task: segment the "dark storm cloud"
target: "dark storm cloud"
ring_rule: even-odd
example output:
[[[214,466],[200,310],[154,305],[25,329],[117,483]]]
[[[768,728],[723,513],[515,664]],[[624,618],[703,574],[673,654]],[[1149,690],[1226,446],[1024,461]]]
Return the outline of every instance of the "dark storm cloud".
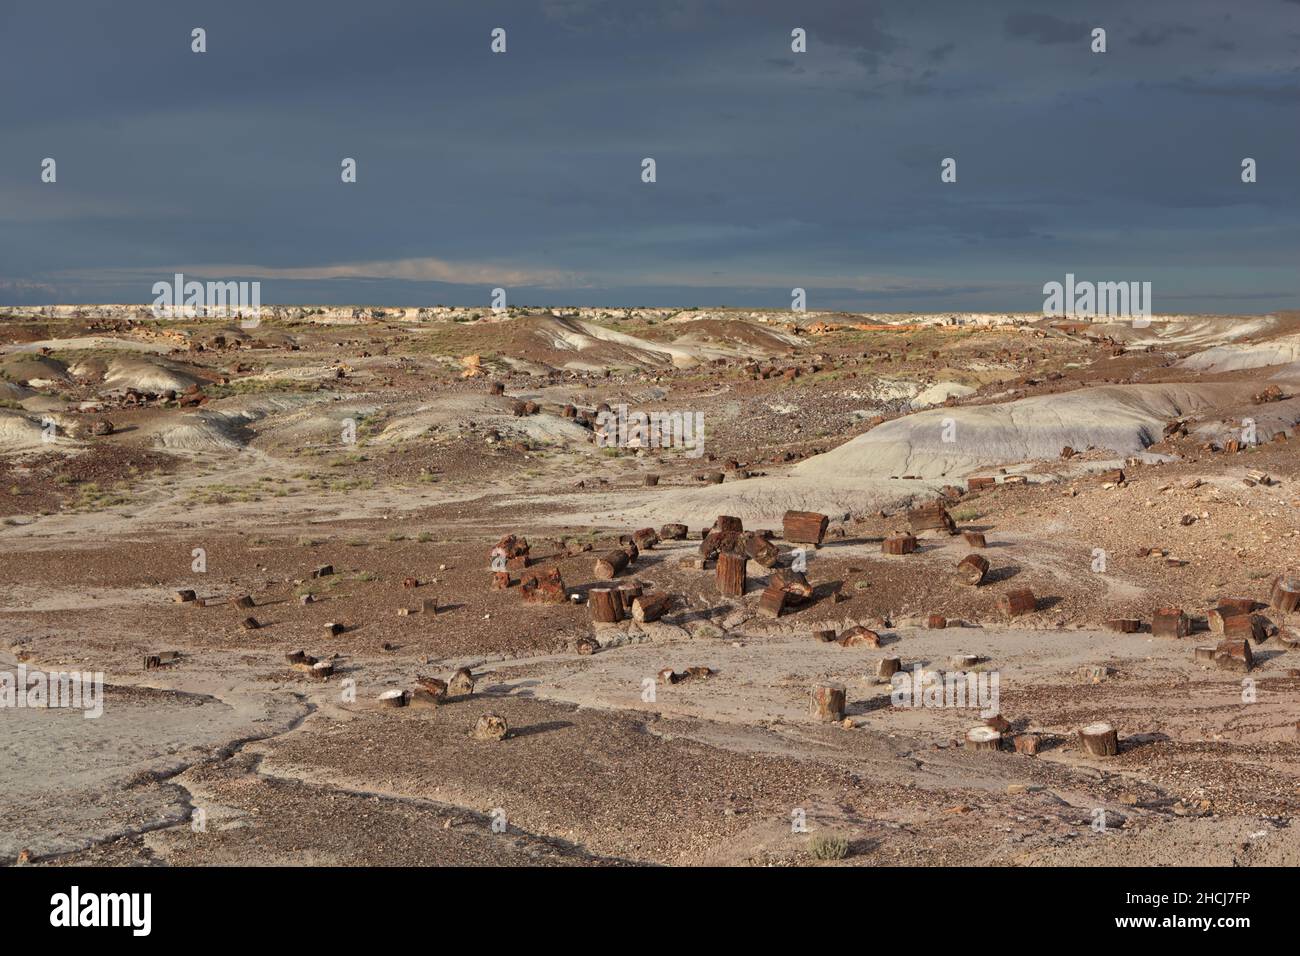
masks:
[[[264,301],[484,302],[492,285],[508,284],[513,303],[788,305],[791,285],[803,285],[818,308],[1037,308],[1043,282],[1071,271],[1118,279],[1150,278],[1169,300],[1212,294],[1253,309],[1287,306],[1300,245],[1300,129],[1296,126],[1295,3],[1255,4],[1247,16],[1212,0],[1077,3],[1061,18],[1018,3],[718,0],[629,3],[624,0],[287,2],[151,0],[112,4],[86,2],[0,5],[0,301],[148,299],[151,282],[181,265],[208,270],[210,278],[262,278]],[[490,29],[508,28],[508,54],[488,51]],[[1092,27],[1107,28],[1110,53],[1090,53]],[[207,28],[209,53],[190,53],[190,29]],[[358,183],[339,183],[342,157],[358,159]],[[1259,183],[1240,183],[1240,160],[1258,159]],[[57,157],[58,183],[41,184],[39,163]],[[942,158],[957,159],[958,182],[939,182]],[[658,182],[640,182],[641,159],[656,158]],[[808,52],[791,51],[793,28],[807,30]]]

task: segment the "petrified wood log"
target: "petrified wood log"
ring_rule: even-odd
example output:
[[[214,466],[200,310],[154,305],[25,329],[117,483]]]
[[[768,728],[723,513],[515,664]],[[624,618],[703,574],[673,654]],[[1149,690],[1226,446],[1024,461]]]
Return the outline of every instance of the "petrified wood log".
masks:
[[[883,539],[882,544],[882,553],[896,555],[910,554],[916,551],[917,545],[917,539],[911,535],[894,535]]]
[[[613,589],[618,599],[625,618],[631,614],[633,603],[642,593],[642,586],[638,583],[629,583],[620,585]]]
[[[554,605],[566,602],[566,589],[559,568],[553,566],[546,572],[526,574],[521,583],[521,595],[524,603]]]
[[[887,658],[883,658],[877,662],[876,677],[888,679],[901,670],[901,660],[896,657],[891,657]]]
[[[177,603],[186,603],[196,601],[196,594],[195,590],[185,589],[176,591],[174,595],[174,601]]]
[[[1229,638],[1220,642],[1215,648],[1214,661],[1220,668],[1246,672],[1253,668],[1254,661],[1249,641],[1243,638]]]
[[[390,690],[382,692],[379,696],[377,700],[380,706],[395,708],[406,706],[408,702],[407,691],[403,690]]]
[[[879,634],[865,627],[859,625],[848,629],[840,635],[838,643],[844,648],[855,647],[861,647],[880,648]]]
[[[1113,756],[1119,753],[1117,732],[1109,722],[1096,722],[1081,728],[1078,732],[1078,737],[1081,747],[1089,754],[1100,757]]]
[[[1157,609],[1152,618],[1151,633],[1156,637],[1182,638],[1188,635],[1189,623],[1187,616],[1180,607],[1166,606]]]
[[[786,512],[783,518],[783,536],[786,541],[794,543],[805,543],[820,545],[824,538],[828,525],[828,516],[821,513],[791,510]]]
[[[648,487],[653,487],[658,485],[659,480],[659,476],[654,474],[648,474],[643,477],[644,485]]]
[[[475,679],[470,669],[466,667],[460,667],[452,675],[448,684],[448,693],[453,696],[468,696],[473,694],[475,686]]]
[[[984,489],[992,488],[996,486],[996,478],[991,476],[980,476],[978,477],[972,477],[967,480],[967,486],[969,491],[974,491]]]
[[[1018,734],[1013,739],[1013,745],[1016,753],[1020,754],[1033,756],[1037,755],[1041,742],[1041,737],[1036,734]]]
[[[1216,646],[1198,646],[1194,648],[1194,659],[1199,662],[1213,663],[1215,658]]]
[[[1244,612],[1223,618],[1223,637],[1228,638],[1238,638],[1247,639],[1260,644],[1267,639],[1268,635],[1264,617],[1257,614]]]
[[[820,629],[812,632],[815,639],[821,642],[826,643],[835,642],[837,638],[835,629]]]
[[[739,596],[744,595],[747,581],[746,575],[748,559],[743,555],[727,552],[718,553],[717,560],[716,580],[719,593],[728,596]]]
[[[740,533],[743,529],[743,523],[739,517],[724,515],[719,515],[714,524],[712,530],[723,532],[731,532]]]
[[[941,501],[936,501],[912,510],[908,512],[908,520],[910,529],[913,533],[926,530],[941,530],[950,534],[956,534],[955,524]]]
[[[822,722],[838,722],[844,719],[844,713],[846,693],[844,685],[837,683],[816,684],[812,689],[810,711],[812,717]]]
[[[981,725],[969,729],[965,735],[965,741],[966,747],[972,750],[982,752],[996,752],[1001,748],[1002,734],[998,731],[990,727]]]
[[[760,533],[756,532],[742,532],[738,541],[738,545],[745,555],[753,560],[762,567],[770,568],[775,566],[779,558],[779,549]]]
[[[999,610],[1005,615],[1014,617],[1035,611],[1037,604],[1036,598],[1030,589],[1017,589],[1000,595],[997,602]]]
[[[508,735],[508,723],[505,717],[491,712],[480,716],[476,722],[473,733],[474,739],[501,741]]]
[[[1123,633],[1138,633],[1141,629],[1141,621],[1138,619],[1118,618],[1120,619],[1112,619],[1107,622],[1107,627],[1111,630]]]
[[[667,592],[659,592],[651,594],[638,596],[634,599],[632,605],[632,617],[638,622],[643,623],[656,621],[671,609],[676,600],[675,595]]]
[[[763,616],[771,618],[779,618],[786,605],[789,596],[787,592],[776,586],[769,586],[762,592],[757,609],[757,613]]]
[[[926,627],[930,629],[945,629],[947,626],[947,620],[945,616],[935,613],[930,613],[926,619]]]
[[[660,540],[659,534],[652,528],[643,528],[635,532],[633,536],[633,541],[640,551],[651,550]]]
[[[686,540],[688,533],[687,525],[679,523],[670,523],[662,526],[659,532],[661,540]]]
[[[591,588],[588,593],[590,614],[593,621],[599,623],[614,623],[623,620],[623,608],[618,593],[612,588]]]
[[[968,585],[977,586],[982,583],[989,569],[989,561],[981,555],[973,554],[968,554],[957,564],[957,573],[960,579]]]
[[[986,541],[985,536],[982,532],[967,531],[963,531],[962,536],[967,545],[976,549],[982,549],[986,548]]]
[[[601,580],[611,580],[625,569],[629,562],[629,556],[624,550],[609,551],[596,561],[594,567],[594,576]]]
[[[789,594],[788,604],[802,604],[813,596],[813,589],[802,572],[794,571],[790,569],[778,569],[772,573],[769,579],[769,586],[777,586]]]
[[[1269,603],[1272,608],[1287,613],[1295,612],[1300,606],[1300,578],[1284,576],[1279,576],[1272,584]]]

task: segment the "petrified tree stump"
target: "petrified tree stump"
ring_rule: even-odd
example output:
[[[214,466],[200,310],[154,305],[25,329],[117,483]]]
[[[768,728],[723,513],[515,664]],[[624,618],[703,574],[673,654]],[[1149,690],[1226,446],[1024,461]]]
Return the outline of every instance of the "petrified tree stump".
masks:
[[[887,679],[898,673],[901,668],[901,660],[896,657],[891,657],[887,658],[883,658],[877,662],[876,677]]]
[[[727,552],[718,553],[717,561],[716,580],[718,589],[721,594],[728,596],[741,596],[745,593],[747,565],[748,560],[745,556]]]
[[[1194,659],[1200,662],[1213,663],[1215,658],[1216,646],[1198,646],[1194,648]]]
[[[836,683],[816,684],[812,690],[810,710],[811,716],[820,721],[827,722],[838,722],[843,720],[846,697],[846,691],[843,684]]]
[[[632,605],[632,617],[638,622],[643,623],[656,621],[666,613],[673,605],[675,601],[675,596],[665,591],[652,594],[639,596],[634,599]]]
[[[525,537],[509,534],[500,539],[489,554],[490,564],[494,570],[501,570],[497,562],[504,557],[506,563],[506,567],[510,569],[521,569],[529,566],[529,557],[530,545]]]
[[[926,617],[926,627],[930,629],[945,629],[947,626],[947,619],[942,614],[932,613]]]
[[[762,592],[757,609],[757,613],[763,616],[775,619],[780,617],[786,605],[789,596],[787,592],[777,586],[769,586]]]
[[[610,580],[626,569],[629,562],[629,556],[625,551],[620,550],[607,552],[595,562],[594,575],[598,580]]]
[[[623,620],[623,609],[621,600],[617,592],[610,588],[592,588],[589,592],[589,607],[592,620],[597,623],[616,623]]]
[[[967,531],[963,531],[962,536],[967,545],[976,549],[982,549],[986,548],[986,543],[985,536],[982,532]]]
[[[965,743],[967,748],[981,752],[996,752],[1001,748],[1002,734],[995,729],[987,726],[976,726],[968,730],[965,735]]]
[[[1300,578],[1280,576],[1274,580],[1271,590],[1269,603],[1272,608],[1287,613],[1295,612],[1300,605]]]
[[[975,554],[968,554],[957,564],[957,573],[960,579],[965,583],[972,586],[977,586],[982,583],[989,569],[989,561],[982,556]]]
[[[903,555],[915,552],[917,547],[917,540],[913,535],[895,535],[885,538],[882,543],[882,553],[894,555]]]
[[[389,690],[381,693],[377,699],[380,706],[394,708],[405,707],[408,702],[407,691],[403,690]]]
[[[1118,755],[1118,741],[1117,732],[1109,722],[1096,722],[1081,728],[1078,732],[1078,737],[1081,747],[1091,755],[1101,757]]]
[[[828,516],[820,513],[790,510],[786,512],[783,518],[783,536],[786,541],[794,543],[805,543],[820,546],[824,538],[828,525]]]
[[[1188,635],[1189,627],[1189,620],[1180,607],[1167,606],[1157,609],[1153,616],[1151,628],[1152,635],[1156,637],[1182,638]]]
[[[1036,608],[1036,599],[1031,589],[1018,589],[1000,595],[998,599],[998,608],[1005,615],[1014,617],[1033,612]]]

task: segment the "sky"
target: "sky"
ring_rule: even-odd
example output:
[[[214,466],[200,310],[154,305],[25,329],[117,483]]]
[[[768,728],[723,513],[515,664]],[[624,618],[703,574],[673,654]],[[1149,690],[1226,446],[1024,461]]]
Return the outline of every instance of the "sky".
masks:
[[[0,304],[152,302],[152,285],[182,271],[188,280],[259,280],[263,304],[488,305],[496,286],[511,305],[790,307],[792,288],[805,288],[808,308],[865,311],[1039,311],[1047,281],[1150,281],[1154,312],[1261,313],[1300,304],[1300,0],[1146,0],[1135,2],[772,0],[468,0],[464,1],[0,0]],[[356,159],[356,183],[341,182],[343,158]],[[1242,183],[1242,159],[1255,159],[1257,182]],[[207,52],[191,51],[193,28],[205,29]],[[1092,52],[1093,28],[1106,30],[1106,53]],[[505,29],[506,53],[491,51],[493,29]],[[791,51],[793,29],[806,30],[806,52]],[[940,181],[945,158],[956,160],[956,182]],[[56,182],[42,182],[43,159],[55,159]],[[642,182],[644,158],[655,159],[655,182]]]

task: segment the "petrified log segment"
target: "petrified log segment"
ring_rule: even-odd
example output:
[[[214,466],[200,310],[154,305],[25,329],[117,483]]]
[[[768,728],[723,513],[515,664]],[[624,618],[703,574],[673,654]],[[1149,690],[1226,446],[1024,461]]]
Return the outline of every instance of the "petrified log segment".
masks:
[[[566,598],[566,588],[558,567],[552,567],[545,573],[531,573],[524,576],[521,583],[521,595],[524,603],[553,605],[565,603]]]
[[[644,475],[644,485],[648,487],[653,487],[658,485],[659,479],[659,475],[650,474]]]
[[[687,525],[679,523],[670,523],[662,526],[659,532],[661,540],[686,540],[688,533]]]
[[[185,589],[176,591],[174,595],[174,601],[177,603],[186,603],[196,601],[196,594],[195,590]]]
[[[623,543],[622,549],[628,559],[629,563],[633,563],[640,557],[640,550],[634,541],[630,539]]]
[[[510,587],[511,579],[508,571],[493,571],[492,590],[506,590]]]
[[[888,679],[901,670],[901,660],[895,656],[888,658],[883,658],[877,662],[876,677]]]
[[[715,522],[712,530],[723,532],[733,532],[738,534],[743,531],[743,523],[739,517],[724,515],[719,515]]]
[[[381,693],[378,698],[378,702],[380,706],[395,708],[400,707],[405,707],[408,702],[407,690],[390,690]]]
[[[989,569],[989,561],[982,556],[975,554],[968,554],[957,564],[957,573],[960,579],[968,585],[977,586],[982,583]]]
[[[1221,668],[1245,672],[1251,670],[1254,664],[1253,657],[1249,642],[1243,638],[1228,638],[1218,644],[1215,649],[1214,656],[1214,662]]]
[[[820,642],[827,643],[835,642],[837,638],[835,629],[822,629],[813,631],[813,637]]]
[[[470,669],[466,667],[460,667],[453,673],[448,684],[448,694],[455,696],[468,696],[473,694],[475,686],[475,679]]]
[[[913,533],[928,530],[940,530],[950,534],[956,534],[955,523],[940,500],[931,503],[912,510],[908,512],[908,520],[910,529]]]
[[[800,604],[811,598],[814,590],[803,573],[787,569],[778,569],[769,577],[769,587],[777,587],[786,592],[789,596],[787,604]]]
[[[846,694],[844,685],[837,683],[816,684],[812,689],[810,711],[812,717],[823,722],[838,722],[844,719],[844,713]]]
[[[500,570],[499,562],[503,557],[506,563],[506,567],[510,569],[521,569],[529,566],[529,544],[526,538],[510,534],[501,538],[491,551],[489,557],[491,563],[494,570]]]
[[[926,619],[926,627],[930,629],[945,629],[947,626],[947,620],[945,616],[935,613],[930,613]]]
[[[242,609],[246,609],[254,607],[254,601],[252,597],[246,594],[233,597],[230,600],[231,605],[236,608]]]
[[[1180,607],[1167,606],[1157,609],[1153,616],[1151,628],[1152,635],[1156,637],[1182,638],[1188,635],[1189,627],[1189,620]]]
[[[794,543],[807,543],[818,545],[822,544],[828,525],[828,516],[820,513],[790,510],[786,512],[783,518],[783,536],[786,541]]]
[[[611,580],[625,569],[629,562],[629,557],[625,550],[609,551],[596,561],[594,567],[594,576],[601,580]]]
[[[448,695],[448,686],[447,682],[435,677],[417,676],[415,680],[418,687],[435,700],[442,700]]]
[[[1013,739],[1013,745],[1016,753],[1020,754],[1033,756],[1037,755],[1041,742],[1041,737],[1036,734],[1018,734]]]
[[[786,605],[789,596],[787,592],[776,586],[769,586],[762,592],[757,610],[760,615],[771,618],[779,618]]]
[[[599,623],[614,623],[623,620],[623,608],[619,595],[614,589],[606,588],[592,588],[589,592],[589,607],[592,621]]]
[[[917,539],[911,535],[894,535],[884,539],[882,543],[882,553],[896,555],[901,555],[915,552],[917,547]]]
[[[1000,595],[998,599],[998,608],[1005,615],[1014,617],[1032,612],[1036,609],[1037,601],[1031,589],[1017,589]]]
[[[1103,472],[1098,475],[1098,480],[1104,483],[1119,484],[1125,481],[1125,473],[1120,469],[1114,469]]]
[[[643,551],[652,549],[660,540],[659,534],[652,528],[644,528],[635,532],[633,536],[633,540],[639,550]]]
[[[776,566],[779,556],[779,549],[768,540],[761,532],[741,532],[737,543],[739,549],[748,557],[763,567],[770,568]]]
[[[473,733],[474,739],[500,741],[508,735],[508,723],[505,717],[492,713],[480,715],[476,723]]]
[[[675,596],[665,591],[651,594],[639,596],[634,599],[632,605],[632,615],[635,621],[643,623],[656,621],[666,613],[673,605],[675,601]]]
[[[634,600],[642,595],[642,588],[640,584],[632,583],[620,585],[614,589],[617,596],[625,618],[631,614]]]
[[[991,717],[985,718],[984,725],[1004,734],[1010,729],[1011,724],[1002,714],[997,714]]]
[[[1123,633],[1138,633],[1141,629],[1141,621],[1138,619],[1130,619],[1122,618],[1120,619],[1112,619],[1107,622],[1107,627],[1111,630]]]
[[[716,580],[718,589],[721,594],[729,596],[740,596],[745,593],[747,568],[748,559],[743,555],[727,552],[718,553],[717,561]]]
[[[1281,576],[1274,580],[1271,590],[1269,603],[1272,608],[1286,613],[1295,612],[1300,605],[1300,578]]]
[[[965,741],[966,747],[975,751],[988,752],[994,752],[999,750],[1002,742],[1002,734],[995,729],[987,726],[977,726],[968,730],[965,735]]]
[[[996,487],[996,478],[991,476],[978,476],[969,478],[967,482],[968,490],[973,491]]]
[[[1241,638],[1260,643],[1266,640],[1268,636],[1264,618],[1256,614],[1246,612],[1228,616],[1223,619],[1223,637],[1228,638]]]
[[[963,531],[962,536],[967,545],[976,549],[982,549],[986,548],[986,541],[985,536],[982,532],[967,531]]]
[[[1198,646],[1194,648],[1194,659],[1200,662],[1213,663],[1215,658],[1216,646]]]
[[[1081,728],[1078,732],[1078,737],[1081,747],[1089,754],[1100,757],[1113,756],[1119,753],[1117,732],[1109,722],[1096,722]]]
[[[863,626],[855,626],[843,632],[840,636],[838,643],[843,647],[861,647],[880,648],[879,634]]]

